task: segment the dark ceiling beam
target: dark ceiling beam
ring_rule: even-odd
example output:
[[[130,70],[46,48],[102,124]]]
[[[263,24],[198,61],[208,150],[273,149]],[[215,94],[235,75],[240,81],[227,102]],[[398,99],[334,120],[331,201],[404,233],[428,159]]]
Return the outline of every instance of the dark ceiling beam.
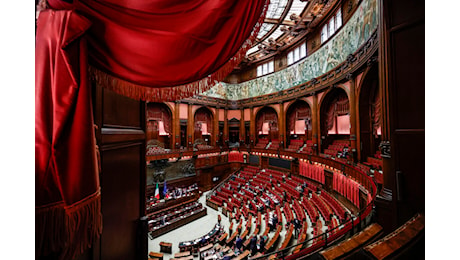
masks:
[[[291,7],[293,2],[293,0],[289,0],[279,19],[279,22],[273,26],[274,27],[259,40],[258,38],[258,42],[255,44],[257,44],[265,40],[280,26],[281,22],[285,20],[285,18]]]
[[[270,24],[280,25],[295,26],[295,22],[293,21],[281,21],[281,23],[279,19],[267,18],[265,18],[264,22]]]

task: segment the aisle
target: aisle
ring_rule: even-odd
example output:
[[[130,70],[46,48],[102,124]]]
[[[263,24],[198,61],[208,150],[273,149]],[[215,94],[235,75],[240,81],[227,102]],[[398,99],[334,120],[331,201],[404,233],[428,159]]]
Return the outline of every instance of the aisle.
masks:
[[[222,215],[220,211],[218,212],[210,207],[206,206],[206,195],[210,191],[203,193],[199,200],[203,206],[207,208],[207,215],[183,226],[158,237],[152,240],[149,237],[148,242],[148,251],[160,252],[160,248],[159,243],[163,241],[172,243],[172,254],[164,253],[164,259],[168,259],[173,257],[175,253],[179,253],[179,248],[178,246],[180,242],[192,240],[196,239],[206,234],[211,231],[217,222],[217,217],[219,213],[221,216],[221,223],[224,227],[224,230],[228,231],[229,223],[228,218]]]

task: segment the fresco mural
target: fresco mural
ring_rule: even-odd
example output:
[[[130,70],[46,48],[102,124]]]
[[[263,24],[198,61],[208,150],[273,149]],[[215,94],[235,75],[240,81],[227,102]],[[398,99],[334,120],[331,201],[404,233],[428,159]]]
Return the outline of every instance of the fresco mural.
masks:
[[[366,42],[378,25],[378,13],[376,0],[364,0],[348,22],[343,27],[328,43],[302,61],[285,69],[263,77],[237,84],[229,84],[222,82],[218,83],[213,87],[201,95],[212,97],[231,100],[237,100],[269,94],[288,89],[294,86],[307,82],[312,79],[322,75],[346,60],[347,56],[355,52],[362,44]]]

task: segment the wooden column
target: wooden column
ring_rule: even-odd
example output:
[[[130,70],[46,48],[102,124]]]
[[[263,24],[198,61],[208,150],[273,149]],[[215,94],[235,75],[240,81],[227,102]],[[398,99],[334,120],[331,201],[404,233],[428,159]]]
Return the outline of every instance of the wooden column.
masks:
[[[424,5],[415,0],[399,1],[389,1],[379,0],[379,88],[380,92],[383,124],[382,129],[382,141],[380,146],[383,162],[384,192],[382,193],[383,201],[379,198],[384,207],[388,206],[387,212],[383,211],[377,219],[382,220],[385,230],[390,230],[402,224],[417,212],[424,212],[425,208],[425,132],[424,128],[425,122],[425,79],[425,14]]]
[[[213,129],[214,127],[213,132],[214,140],[213,145],[217,147],[219,135],[219,107],[216,107],[215,111],[215,115],[213,125],[214,123]]]
[[[312,141],[315,146],[316,144],[317,150],[313,152],[315,153],[316,155],[320,148],[320,121],[318,103],[318,98],[316,94],[313,95],[312,114],[311,112],[312,118]]]
[[[255,144],[255,120],[254,109],[251,105],[250,110],[250,139],[251,149]]]
[[[245,126],[244,121],[245,123],[244,114],[244,108],[241,108],[240,111],[241,111],[240,126],[240,133],[239,137],[240,141],[243,140],[243,142],[244,142],[246,134],[245,136]]]
[[[356,117],[357,110],[355,109],[356,105],[356,94],[355,80],[351,73],[347,76],[347,80],[348,78],[350,83],[349,102],[350,124],[351,128],[350,129],[350,142],[351,150],[353,157],[353,161],[356,162],[357,158],[356,159],[357,153],[357,133],[358,129],[356,120],[357,116]]]
[[[188,106],[188,115],[187,134],[188,138],[187,143],[187,147],[190,148],[193,146],[194,140],[194,116],[192,112],[192,105],[194,104],[189,103]]]
[[[177,101],[175,102],[175,106],[173,118],[173,132],[172,141],[173,139],[172,145],[173,149],[178,149],[176,148],[180,147],[181,140],[180,139],[180,103],[181,102]]]
[[[94,260],[107,259],[146,259],[148,252],[148,241],[146,224],[142,217],[146,214],[146,205],[145,196],[146,192],[145,129],[146,118],[145,113],[145,103],[119,95],[99,85],[95,85],[95,90],[93,94],[93,104],[94,122],[98,127],[96,131],[96,137],[100,152],[100,163],[101,171],[99,175],[101,190],[101,206],[103,227],[101,236],[93,243],[93,247],[77,259],[90,259]],[[123,210],[120,210],[120,205],[123,205]],[[88,254],[93,256],[88,258]]]
[[[284,108],[284,104],[285,103],[281,102],[279,104],[280,111],[279,115],[280,119],[279,130],[279,138],[283,143],[282,147],[280,148],[284,148],[286,143],[285,119]]]
[[[227,144],[229,139],[229,135],[228,120],[228,110],[226,107],[224,110],[224,130],[223,128],[224,143],[226,143]]]

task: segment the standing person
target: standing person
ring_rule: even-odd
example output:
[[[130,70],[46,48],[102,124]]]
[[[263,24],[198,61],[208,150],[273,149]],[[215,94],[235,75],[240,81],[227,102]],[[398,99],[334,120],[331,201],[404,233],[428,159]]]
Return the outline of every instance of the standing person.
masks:
[[[264,252],[265,248],[265,240],[263,236],[261,236],[260,241],[259,248],[259,252]]]
[[[250,248],[252,256],[253,255],[255,255],[257,251],[257,235],[254,235],[251,239],[250,244]]]
[[[236,239],[235,246],[236,250],[235,250],[238,255],[241,250],[242,244],[243,244],[242,240],[239,235],[238,235]]]
[[[300,221],[296,218],[295,217],[294,221],[295,237],[298,238],[299,234],[300,225]]]
[[[218,224],[220,227],[221,223],[221,217],[219,213],[218,218]]]

